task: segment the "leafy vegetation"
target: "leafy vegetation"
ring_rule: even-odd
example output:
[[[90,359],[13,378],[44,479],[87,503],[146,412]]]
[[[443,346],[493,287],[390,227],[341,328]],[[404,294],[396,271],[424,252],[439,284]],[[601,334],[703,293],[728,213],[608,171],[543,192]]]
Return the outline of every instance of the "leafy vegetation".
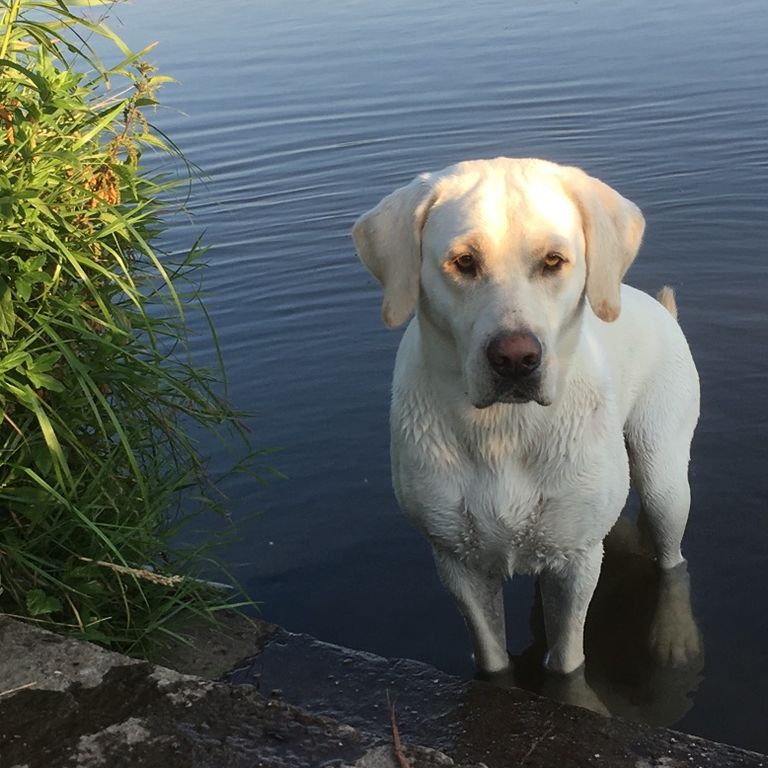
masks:
[[[174,551],[173,542],[180,516],[180,499],[195,497],[204,510],[217,506],[218,498],[192,434],[212,430],[231,445],[244,436],[235,414],[217,394],[224,372],[201,370],[188,359],[186,315],[193,307],[204,312],[197,291],[202,251],[196,242],[179,264],[155,250],[178,178],[161,172],[158,157],[176,155],[175,148],[148,122],[145,112],[156,104],[156,89],[170,78],[159,76],[145,60],[146,50],[133,54],[103,21],[89,18],[92,8],[76,13],[60,0],[0,0],[0,453],[0,610],[136,653],[146,653],[174,632],[175,622],[186,612],[211,615],[222,596],[192,576],[204,558],[204,549]],[[106,67],[94,50],[108,44],[121,61]]]

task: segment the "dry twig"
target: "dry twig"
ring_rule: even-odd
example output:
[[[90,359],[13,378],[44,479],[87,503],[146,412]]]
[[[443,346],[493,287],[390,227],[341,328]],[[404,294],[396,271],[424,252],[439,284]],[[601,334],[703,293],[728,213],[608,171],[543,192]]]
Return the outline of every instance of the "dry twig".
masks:
[[[406,755],[400,739],[400,735],[395,716],[395,708],[390,699],[389,693],[387,690],[387,701],[389,710],[392,733],[394,755],[400,768],[411,768],[411,764]]]
[[[33,681],[23,685],[10,689],[4,691],[0,691],[0,697],[13,694],[20,691],[33,687],[37,685],[37,681]]]

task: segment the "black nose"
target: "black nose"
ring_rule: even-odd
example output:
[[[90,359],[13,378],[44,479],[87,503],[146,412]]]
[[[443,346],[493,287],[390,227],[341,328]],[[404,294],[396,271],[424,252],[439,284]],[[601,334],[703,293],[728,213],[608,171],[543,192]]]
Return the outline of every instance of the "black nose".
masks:
[[[529,332],[515,332],[511,333],[500,333],[489,342],[486,352],[488,361],[492,369],[500,376],[506,379],[521,378],[532,374],[539,366],[541,362],[542,350],[541,345],[536,336]]]

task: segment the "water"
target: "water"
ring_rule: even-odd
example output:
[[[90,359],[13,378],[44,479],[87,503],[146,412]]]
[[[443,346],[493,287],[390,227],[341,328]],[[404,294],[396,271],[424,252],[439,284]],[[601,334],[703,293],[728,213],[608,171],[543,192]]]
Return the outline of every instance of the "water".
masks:
[[[117,12],[117,30],[136,46],[160,40],[152,59],[181,83],[165,89],[156,121],[211,178],[193,197],[194,224],[180,222],[167,234],[171,245],[180,248],[202,229],[210,246],[207,291],[231,377],[231,400],[256,414],[249,422],[256,445],[284,447],[274,461],[291,479],[263,487],[242,477],[227,486],[239,532],[224,553],[269,619],[322,638],[388,655],[415,657],[457,674],[471,675],[468,637],[455,608],[437,581],[427,545],[400,517],[389,487],[387,436],[388,387],[399,334],[380,327],[378,287],[357,262],[348,233],[355,217],[419,172],[477,156],[538,156],[583,166],[642,206],[648,222],[646,241],[627,281],[651,292],[667,281],[677,288],[682,320],[702,375],[703,405],[692,461],[693,510],[684,548],[691,564],[694,608],[707,646],[703,679],[688,680],[673,718],[677,728],[750,748],[768,751],[765,703],[768,698],[768,617],[765,607],[768,475],[766,387],[768,195],[768,20],[762,0],[736,2],[593,0],[378,2],[372,0],[180,2],[138,0]],[[510,648],[519,654],[531,640],[528,617],[535,594],[530,580],[517,579],[507,593]]]

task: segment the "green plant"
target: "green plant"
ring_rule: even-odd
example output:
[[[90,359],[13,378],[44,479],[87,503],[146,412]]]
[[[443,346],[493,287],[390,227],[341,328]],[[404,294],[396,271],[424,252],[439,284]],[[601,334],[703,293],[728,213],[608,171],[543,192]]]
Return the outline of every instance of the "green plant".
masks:
[[[199,550],[173,550],[181,497],[194,495],[205,509],[218,505],[217,490],[210,484],[193,434],[200,424],[228,441],[244,436],[235,414],[216,393],[224,373],[201,370],[190,361],[185,312],[200,306],[198,291],[201,250],[196,242],[182,262],[173,264],[155,249],[178,177],[160,172],[157,158],[177,152],[148,122],[144,112],[155,105],[156,88],[166,81],[143,58],[147,50],[133,54],[101,20],[92,20],[58,0],[0,0],[0,413],[0,609],[133,652],[146,652],[174,631],[175,621],[189,611],[210,616],[222,597],[193,576],[205,554]],[[115,66],[104,66],[88,40],[108,41],[122,59]]]

